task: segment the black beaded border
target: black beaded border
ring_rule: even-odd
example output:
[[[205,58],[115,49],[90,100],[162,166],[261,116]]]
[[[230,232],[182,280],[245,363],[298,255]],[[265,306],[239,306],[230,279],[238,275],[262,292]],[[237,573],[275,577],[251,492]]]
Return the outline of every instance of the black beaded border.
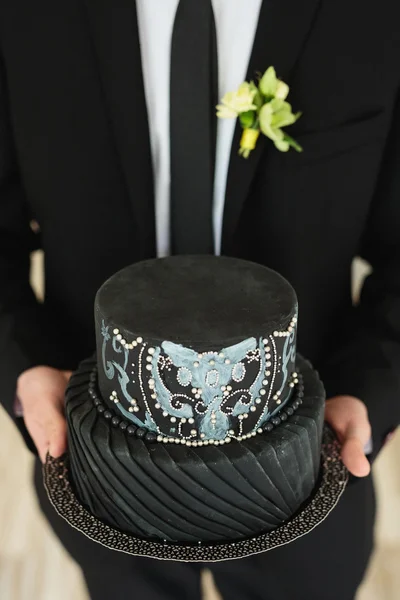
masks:
[[[267,533],[261,533],[251,538],[242,540],[212,543],[204,542],[193,544],[170,542],[158,542],[137,538],[110,527],[91,514],[80,504],[71,487],[69,480],[69,468],[67,454],[55,459],[47,455],[43,470],[44,484],[50,501],[58,514],[74,528],[90,539],[112,550],[132,555],[162,560],[185,562],[216,562],[242,558],[261,553],[289,543],[307,534],[324,521],[337,504],[346,487],[348,479],[348,472],[340,459],[340,445],[331,429],[325,426],[322,443],[320,479],[314,492],[299,512],[288,521]]]
[[[104,402],[97,387],[97,365],[95,365],[90,374],[88,388],[88,392],[98,413],[111,423],[112,426],[121,430],[130,436],[134,436],[149,443],[162,442],[158,440],[158,434],[136,425],[124,419],[111,410]],[[304,395],[304,387],[302,375],[298,371],[298,382],[293,389],[291,399],[278,413],[265,423],[252,434],[261,433],[268,433],[292,416],[302,403]],[[242,441],[238,438],[248,439],[248,436],[231,436],[232,440]],[[167,438],[168,442],[175,442],[175,438]]]

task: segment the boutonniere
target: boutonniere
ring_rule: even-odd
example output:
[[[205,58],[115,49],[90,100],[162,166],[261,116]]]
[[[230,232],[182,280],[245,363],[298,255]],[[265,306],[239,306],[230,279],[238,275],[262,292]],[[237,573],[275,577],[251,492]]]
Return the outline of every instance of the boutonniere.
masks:
[[[253,82],[243,82],[237,91],[229,92],[222,98],[221,104],[217,105],[217,118],[239,118],[243,131],[240,143],[239,154],[246,159],[255,147],[260,133],[271,139],[278,150],[286,153],[290,147],[301,153],[302,147],[282,129],[296,122],[302,116],[300,112],[293,114],[291,105],[286,101],[289,91],[288,85],[277,78],[275,70],[272,66],[267,69],[257,85]]]

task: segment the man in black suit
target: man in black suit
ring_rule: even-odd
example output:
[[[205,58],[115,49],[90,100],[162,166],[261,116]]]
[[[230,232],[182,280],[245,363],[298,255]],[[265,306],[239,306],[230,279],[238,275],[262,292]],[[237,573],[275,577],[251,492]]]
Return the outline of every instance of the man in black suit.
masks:
[[[399,421],[400,361],[400,38],[395,1],[302,0],[253,0],[245,3],[231,0],[146,0],[84,0],[54,1],[2,0],[0,10],[0,374],[2,402],[32,449],[57,456],[65,450],[64,392],[71,370],[95,349],[92,309],[95,292],[104,280],[125,265],[154,256],[182,252],[215,252],[260,262],[281,272],[296,288],[300,305],[299,350],[314,362],[324,379],[328,397],[326,417],[343,441],[343,460],[355,477],[335,511],[314,532],[292,544],[254,558],[211,566],[217,583],[225,599],[351,600],[361,580],[371,551],[374,510],[373,489],[364,448],[369,443],[371,462]],[[199,567],[136,559],[103,549],[69,528],[50,507],[42,487],[39,459],[36,466],[36,487],[43,510],[67,549],[82,567],[92,598],[97,600],[130,596],[152,600],[168,598],[199,598]],[[271,65],[291,87],[290,101],[304,114],[290,132],[304,148],[304,153],[280,153],[263,137],[247,161],[237,154],[241,127],[234,131],[210,117],[218,97],[230,89],[224,83],[253,78]],[[44,303],[38,303],[29,285],[30,252],[44,249],[46,284]],[[373,271],[364,284],[360,304],[351,304],[351,264],[357,254],[370,261]]]

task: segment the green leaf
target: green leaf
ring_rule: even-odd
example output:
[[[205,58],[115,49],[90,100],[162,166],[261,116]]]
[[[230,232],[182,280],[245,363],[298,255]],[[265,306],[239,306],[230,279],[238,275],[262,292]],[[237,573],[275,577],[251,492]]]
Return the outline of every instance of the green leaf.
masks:
[[[278,112],[273,114],[271,123],[274,128],[276,127],[280,128],[291,125],[292,124],[296,122],[295,115],[294,115],[290,112],[284,111],[280,111]]]
[[[291,112],[292,108],[291,104],[279,98],[273,98],[270,103],[273,110],[273,112],[283,111],[287,112]]]
[[[270,133],[272,117],[273,111],[270,103],[265,103],[262,107],[259,112],[258,116],[259,120],[260,128],[263,133],[269,137],[270,137]]]
[[[287,102],[276,98],[270,102],[273,109],[273,114],[271,123],[274,128],[277,127],[281,128],[295,123],[298,117],[292,113],[292,106]]]
[[[244,129],[251,128],[253,127],[255,120],[256,116],[256,112],[254,111],[248,111],[246,112],[240,113],[239,118],[241,124]]]
[[[277,88],[278,82],[275,70],[273,65],[266,70],[259,83],[259,90],[266,98],[270,98],[275,96]]]
[[[262,132],[265,136],[274,141],[278,141],[283,140],[283,134],[282,130],[278,129],[273,129],[270,127],[263,127]]]
[[[264,102],[262,95],[259,90],[257,86],[255,85],[253,81],[251,81],[250,84],[252,90],[255,91],[255,95],[253,101],[253,103],[256,107],[258,111],[262,106]]]
[[[303,148],[290,136],[288,134],[284,133],[284,141],[285,141],[293,148],[298,152],[303,152]]]
[[[277,149],[282,152],[286,152],[288,151],[290,146],[288,142],[284,139],[280,140],[274,140],[274,144]]]
[[[251,151],[249,149],[243,148],[239,148],[238,154],[246,159],[249,157]]]

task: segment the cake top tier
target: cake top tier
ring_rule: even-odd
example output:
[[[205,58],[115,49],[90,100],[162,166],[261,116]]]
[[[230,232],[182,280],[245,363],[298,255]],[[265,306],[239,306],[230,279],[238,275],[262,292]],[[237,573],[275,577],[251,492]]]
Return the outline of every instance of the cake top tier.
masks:
[[[150,341],[166,340],[195,347],[199,351],[237,342],[252,336],[258,336],[275,329],[279,330],[287,326],[296,306],[296,296],[292,287],[282,276],[271,270],[257,264],[226,257],[182,257],[178,256],[141,262],[121,270],[104,283],[96,296],[96,309],[106,321],[133,335],[140,335]]]
[[[95,309],[99,392],[106,404],[139,430],[159,439],[190,444],[224,442],[234,437],[239,440],[254,434],[284,406],[298,380],[295,369],[297,308],[296,296],[290,284],[275,272],[255,264],[233,259],[211,257],[174,257],[143,262],[126,268],[109,279],[97,293]]]

